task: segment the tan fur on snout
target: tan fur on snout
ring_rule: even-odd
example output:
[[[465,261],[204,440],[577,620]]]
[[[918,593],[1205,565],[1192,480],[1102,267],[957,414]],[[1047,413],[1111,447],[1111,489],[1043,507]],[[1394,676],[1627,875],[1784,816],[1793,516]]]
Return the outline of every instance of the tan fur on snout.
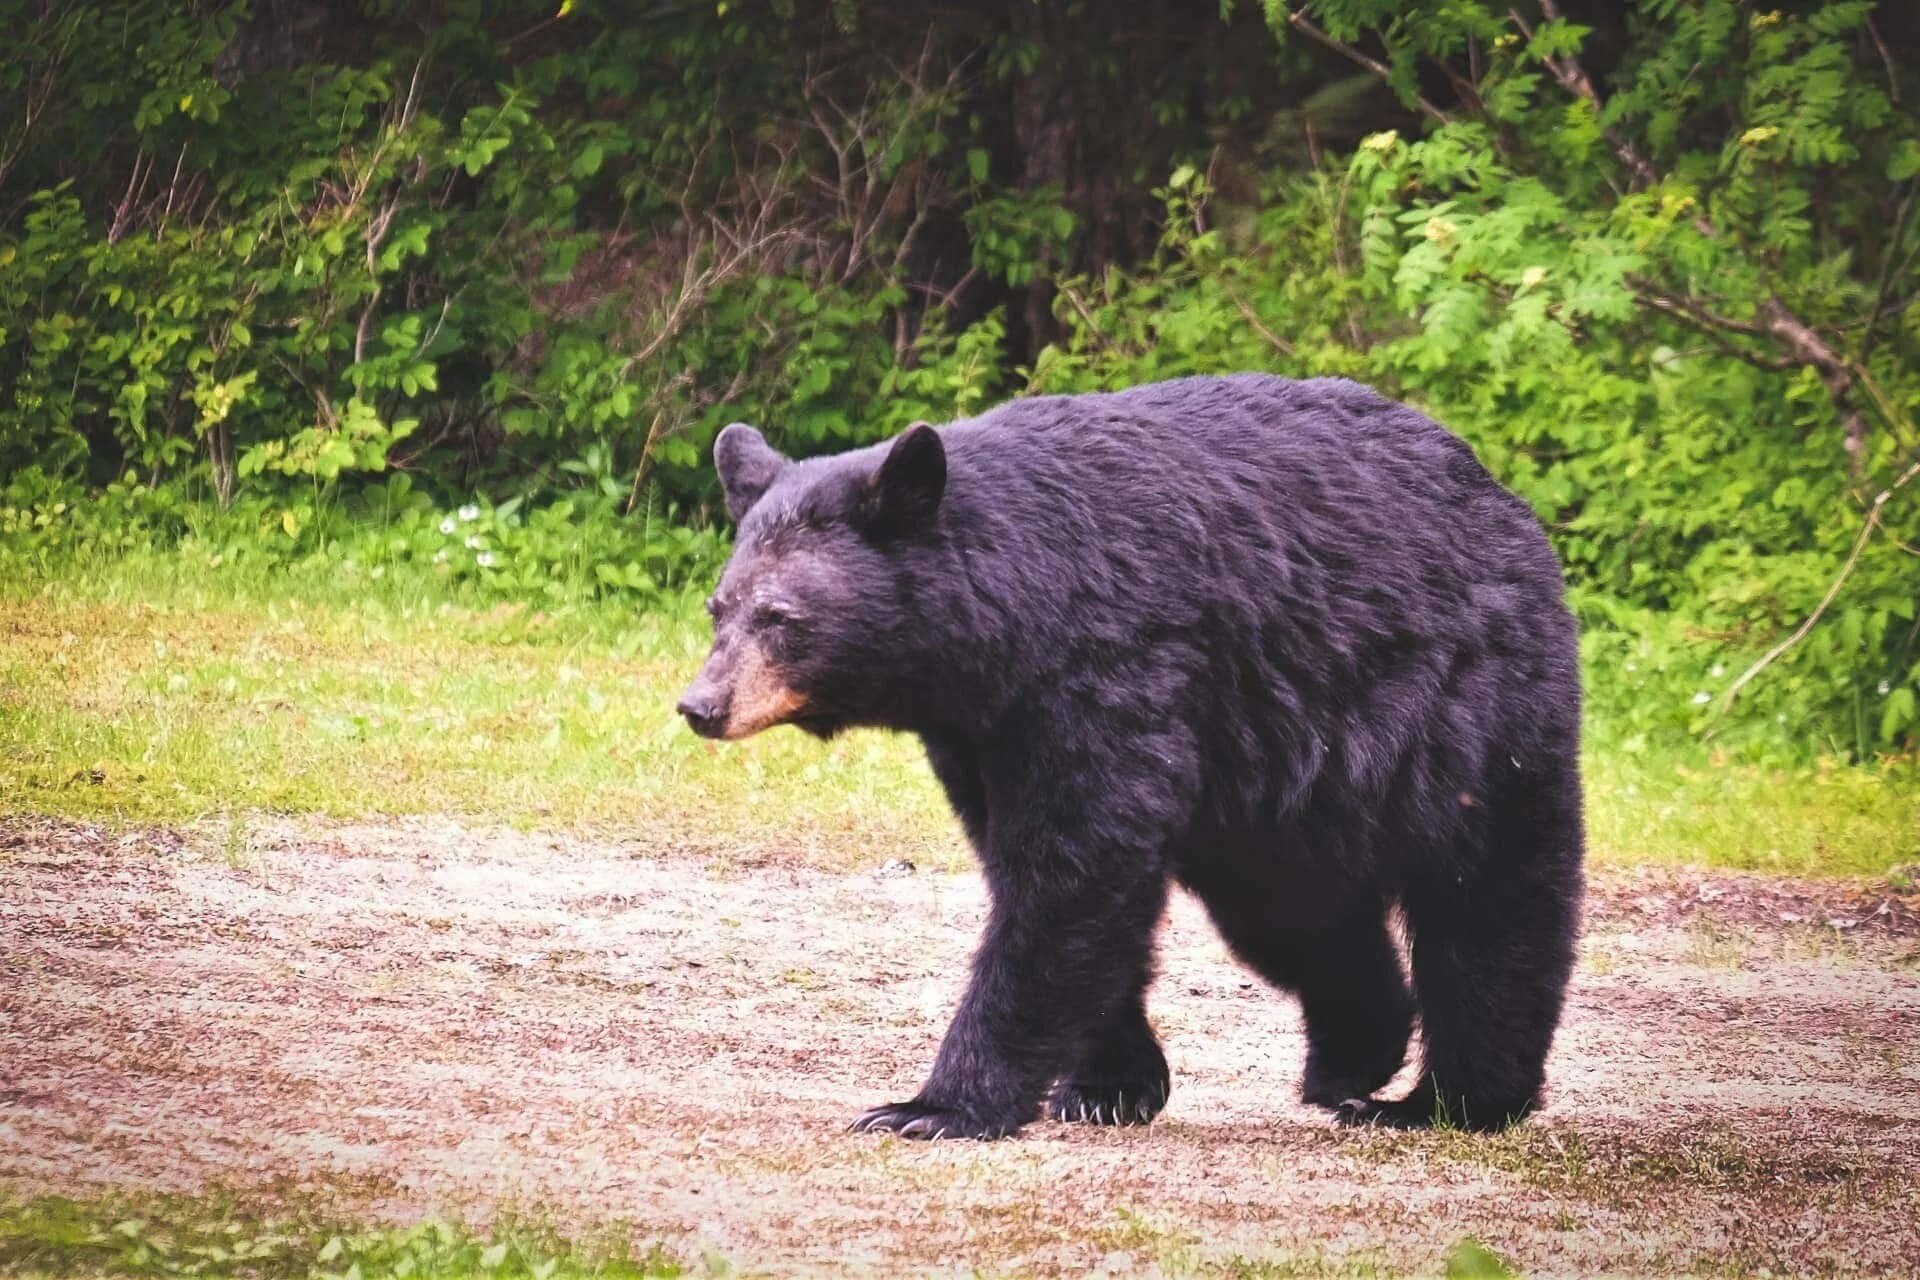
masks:
[[[802,710],[806,704],[806,697],[789,686],[759,645],[749,642],[732,685],[728,719],[723,736],[727,740],[741,739],[784,722]]]

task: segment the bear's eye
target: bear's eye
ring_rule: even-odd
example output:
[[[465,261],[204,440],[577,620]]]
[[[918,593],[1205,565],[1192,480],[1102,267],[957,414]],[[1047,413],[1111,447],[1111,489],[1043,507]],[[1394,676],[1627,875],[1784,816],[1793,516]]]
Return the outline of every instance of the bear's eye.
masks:
[[[753,616],[753,624],[757,629],[775,630],[785,627],[794,619],[792,613],[783,606],[775,604],[764,604],[757,607]]]

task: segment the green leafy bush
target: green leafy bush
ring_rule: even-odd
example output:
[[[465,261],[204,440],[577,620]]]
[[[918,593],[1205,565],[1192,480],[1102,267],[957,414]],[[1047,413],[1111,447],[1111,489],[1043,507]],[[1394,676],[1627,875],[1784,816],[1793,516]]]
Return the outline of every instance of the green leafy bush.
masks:
[[[481,498],[444,509],[402,473],[347,493],[242,497],[225,508],[191,499],[178,487],[147,488],[131,475],[93,494],[30,469],[0,492],[0,573],[55,577],[130,553],[174,547],[217,568],[222,564],[330,569],[376,581],[398,567],[423,567],[442,577],[450,589],[481,599],[523,601],[551,606],[594,599],[620,599],[645,607],[676,599],[711,576],[724,556],[725,542],[716,529],[687,524],[650,509],[631,517],[603,494],[581,494],[530,507],[517,498],[495,505]]]
[[[1068,336],[1035,364],[1036,389],[1077,390],[1245,367],[1357,377],[1423,407],[1468,439],[1494,473],[1534,505],[1566,562],[1582,621],[1595,719],[1624,745],[1701,736],[1754,754],[1862,756],[1911,748],[1920,667],[1914,426],[1903,406],[1920,403],[1909,319],[1884,313],[1889,280],[1912,266],[1912,249],[1898,242],[1875,249],[1874,271],[1849,273],[1855,243],[1870,243],[1876,196],[1910,209],[1913,119],[1897,117],[1879,87],[1851,83],[1850,42],[1872,6],[1833,4],[1802,20],[1713,4],[1679,15],[1651,5],[1634,32],[1647,51],[1600,113],[1541,68],[1568,65],[1585,32],[1561,21],[1525,33],[1493,6],[1419,6],[1423,17],[1388,31],[1400,56],[1445,58],[1476,39],[1492,47],[1477,88],[1482,110],[1410,140],[1391,130],[1363,138],[1344,170],[1278,179],[1240,243],[1209,223],[1215,193],[1189,169],[1162,191],[1169,215],[1158,254],[1138,270],[1063,281],[1057,313]],[[1884,323],[1888,339],[1876,347],[1861,333],[1832,375],[1853,379],[1843,399],[1774,324],[1780,314],[1805,312],[1824,334]],[[1605,149],[1645,110],[1650,150],[1671,172],[1636,189],[1609,168]],[[1371,29],[1367,5],[1318,6],[1337,39]],[[1712,86],[1713,128],[1675,106],[1689,78]],[[1738,694],[1735,681],[1817,610],[1818,622]],[[1815,221],[1817,192],[1858,188]],[[1885,420],[1858,436],[1864,404]]]
[[[12,41],[0,60],[0,564],[24,571],[180,541],[196,554],[381,567],[419,559],[482,596],[660,598],[709,573],[723,546],[707,447],[727,421],[754,420],[791,453],[834,451],[1021,392],[1069,392],[1243,368],[1359,378],[1433,412],[1536,508],[1565,560],[1583,622],[1595,718],[1618,743],[1699,739],[1752,756],[1910,755],[1920,692],[1918,351],[1920,347],[1920,47],[1865,0],[1814,0],[1774,12],[1726,0],[1640,2],[1569,21],[1554,2],[1297,0],[1112,14],[1108,31],[1028,5],[981,24],[903,16],[889,0],[766,0],[677,8],[638,22],[596,0],[366,4],[335,11],[219,2],[25,6],[0,4]]]

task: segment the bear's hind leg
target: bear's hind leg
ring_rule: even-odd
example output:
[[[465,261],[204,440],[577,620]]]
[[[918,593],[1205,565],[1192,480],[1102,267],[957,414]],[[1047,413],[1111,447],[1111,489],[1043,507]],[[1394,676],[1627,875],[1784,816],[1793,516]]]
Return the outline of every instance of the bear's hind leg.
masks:
[[[1315,940],[1299,990],[1309,1045],[1301,1092],[1302,1102],[1331,1109],[1356,1096],[1365,1096],[1388,1083],[1404,1063],[1412,1029],[1414,1005],[1394,942],[1386,926],[1384,909],[1376,906],[1370,915],[1349,921],[1336,933]]]
[[[1424,1072],[1414,1092],[1402,1101],[1378,1102],[1358,1094],[1340,1109],[1343,1123],[1422,1127],[1439,1122],[1481,1131],[1497,1130],[1522,1118],[1537,1105],[1573,959],[1581,889],[1581,837],[1577,781],[1569,775],[1556,783],[1538,779],[1494,811],[1483,847],[1459,851],[1408,882],[1402,901],[1412,939],[1412,966],[1425,1050]]]
[[[1381,902],[1370,897],[1347,903],[1327,921],[1310,928],[1273,922],[1269,904],[1251,884],[1214,885],[1203,880],[1193,884],[1231,950],[1270,983],[1298,995],[1306,1025],[1308,1050],[1300,1097],[1306,1104],[1330,1108],[1384,1086],[1402,1067],[1411,1033],[1414,1006]]]
[[[1132,996],[1096,1029],[1073,1069],[1053,1086],[1045,1109],[1051,1118],[1065,1122],[1125,1125],[1149,1123],[1164,1107],[1170,1094],[1170,1074],[1165,1056],[1144,1014],[1146,976],[1143,972]]]

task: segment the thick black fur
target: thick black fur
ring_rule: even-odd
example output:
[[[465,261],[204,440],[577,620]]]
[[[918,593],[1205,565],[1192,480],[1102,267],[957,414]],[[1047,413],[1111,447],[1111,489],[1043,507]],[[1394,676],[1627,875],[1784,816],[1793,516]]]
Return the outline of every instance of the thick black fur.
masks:
[[[1263,977],[1300,997],[1310,1041],[1303,1096],[1356,1122],[1500,1127],[1536,1105],[1572,959],[1583,883],[1577,644],[1556,561],[1530,509],[1493,482],[1466,445],[1422,415],[1351,382],[1248,376],[1179,380],[1114,394],[1024,399],[936,430],[919,425],[891,444],[789,464],[746,428],[730,428],[717,451],[740,536],[715,601],[717,640],[757,637],[807,703],[794,721],[820,735],[857,723],[918,733],[983,865],[993,904],[968,987],[925,1085],[913,1100],[867,1113],[854,1126],[918,1137],[1007,1135],[1040,1114],[1113,1123],[1148,1121],[1167,1100],[1169,1070],[1144,1012],[1156,924],[1175,881],[1201,898],[1234,952]],[[1419,1087],[1402,1103],[1369,1099],[1401,1066],[1416,1015],[1426,1047]],[[1411,985],[1387,923],[1396,905],[1411,941]]]

